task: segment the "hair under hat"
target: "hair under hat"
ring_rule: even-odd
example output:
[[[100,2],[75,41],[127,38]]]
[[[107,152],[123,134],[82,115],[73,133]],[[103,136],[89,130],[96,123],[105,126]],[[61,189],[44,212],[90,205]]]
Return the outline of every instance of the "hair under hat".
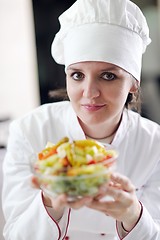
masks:
[[[54,39],[52,45],[52,55],[55,61],[60,64],[64,64],[65,68],[74,63],[88,61],[100,61],[112,63],[122,68],[134,76],[140,82],[142,55],[145,51],[147,46],[151,41],[149,37],[149,29],[145,17],[137,5],[128,0],[77,0],[70,8],[60,15],[59,19],[61,27]]]

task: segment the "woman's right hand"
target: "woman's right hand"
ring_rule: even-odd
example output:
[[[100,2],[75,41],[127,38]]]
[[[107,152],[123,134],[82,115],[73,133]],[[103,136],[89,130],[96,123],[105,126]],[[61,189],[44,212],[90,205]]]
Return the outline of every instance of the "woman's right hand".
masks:
[[[43,191],[42,194],[43,198],[43,202],[46,207],[50,207],[54,209],[57,214],[58,214],[59,218],[63,215],[64,209],[67,206],[74,209],[78,209],[86,205],[92,201],[93,199],[90,197],[86,197],[79,199],[76,201],[71,202],[70,200],[69,202],[66,194],[62,194],[56,197],[52,197],[48,195],[48,194]],[[34,176],[32,176],[31,183],[32,181],[32,186],[36,188],[40,189],[40,185],[37,178]]]
[[[53,208],[54,212],[55,210],[56,215],[56,219],[60,219],[62,217],[64,210],[64,209],[67,204],[67,198],[65,194],[61,195],[58,196],[54,198],[50,196],[46,193],[43,190],[42,192],[42,197],[43,203],[46,207]],[[38,180],[37,177],[33,176],[32,175],[31,182],[33,187],[37,189],[40,189],[40,185]]]

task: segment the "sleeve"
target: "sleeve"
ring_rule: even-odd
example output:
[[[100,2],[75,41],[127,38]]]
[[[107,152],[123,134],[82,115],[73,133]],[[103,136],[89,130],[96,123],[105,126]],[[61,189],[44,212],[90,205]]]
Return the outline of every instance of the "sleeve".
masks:
[[[7,148],[7,153],[4,160],[3,169],[3,179],[2,202],[2,206],[6,222],[4,229],[4,236],[6,240],[24,240],[28,239],[33,240],[45,240],[43,239],[52,240],[59,240],[63,239],[68,227],[69,219],[69,209],[66,209],[62,218],[58,223],[51,217],[44,205],[42,199],[41,190],[39,190],[32,188],[30,180],[32,175],[30,164],[30,159],[34,152],[29,141],[25,137],[22,131],[19,127],[16,121],[11,124],[10,129],[10,135]]]
[[[119,237],[119,239],[131,240],[135,239],[148,240],[160,240],[160,161],[157,166],[156,165],[154,171],[152,174],[149,181],[146,184],[146,185],[142,187],[143,189],[142,195],[141,195],[140,199],[139,199],[142,205],[142,212],[141,216],[139,220],[132,230],[129,232],[124,232],[120,223],[118,221],[117,224],[117,230]]]

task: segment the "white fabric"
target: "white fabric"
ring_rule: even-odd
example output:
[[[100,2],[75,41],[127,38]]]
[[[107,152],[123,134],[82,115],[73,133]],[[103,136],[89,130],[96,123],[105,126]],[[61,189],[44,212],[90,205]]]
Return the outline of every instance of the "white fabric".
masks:
[[[65,68],[74,63],[84,61],[103,61],[112,63],[121,67],[133,75],[136,79],[140,81],[141,65],[142,54],[145,52],[147,46],[150,42],[148,25],[144,16],[140,9],[132,2],[128,0],[77,0],[74,4],[59,17],[61,27],[59,32],[56,35],[52,44],[52,55],[56,62],[65,65]]]
[[[10,136],[8,146],[8,152],[4,161],[4,167],[3,207],[6,219],[6,225],[4,231],[5,239],[8,240],[54,240],[62,240],[66,230],[68,221],[68,208],[59,223],[59,227],[48,214],[43,204],[40,191],[32,188],[30,184],[31,171],[29,165],[30,158],[34,152],[39,152],[46,145],[47,141],[56,142],[63,137],[67,136],[72,139],[84,139],[85,136],[78,122],[70,103],[64,102],[49,104],[41,106],[37,109],[23,118],[13,122],[10,129]],[[123,114],[122,121],[116,134],[112,144],[118,149],[120,154],[117,163],[117,170],[129,177],[137,189],[137,195],[143,206],[143,213],[141,219],[131,232],[125,238],[125,240],[160,240],[160,165],[160,126],[152,122],[141,117],[136,113],[126,110]],[[67,234],[71,240],[89,240],[87,239],[98,240],[102,239],[111,240],[117,240],[119,239],[114,220],[96,211],[85,208],[79,210],[71,210],[70,221]]]

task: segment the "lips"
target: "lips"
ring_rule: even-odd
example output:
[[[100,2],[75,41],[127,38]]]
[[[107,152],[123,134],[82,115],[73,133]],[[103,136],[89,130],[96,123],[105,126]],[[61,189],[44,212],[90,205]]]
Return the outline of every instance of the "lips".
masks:
[[[105,105],[106,104],[82,104],[82,107],[89,111],[96,111],[103,108]]]

